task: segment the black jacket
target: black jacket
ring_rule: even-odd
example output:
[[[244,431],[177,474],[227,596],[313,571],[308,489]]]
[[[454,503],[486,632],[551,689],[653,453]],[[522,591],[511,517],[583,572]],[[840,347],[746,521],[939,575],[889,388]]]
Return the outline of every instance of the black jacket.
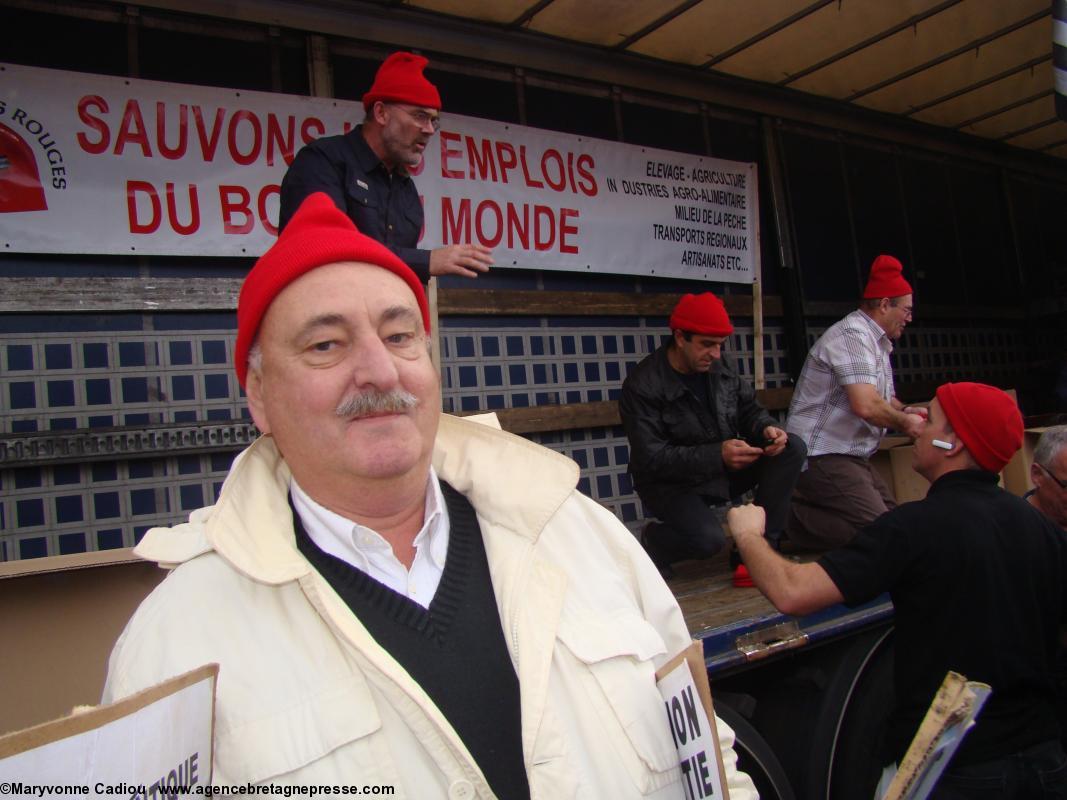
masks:
[[[763,446],[763,431],[766,426],[779,424],[756,402],[754,389],[721,360],[706,374],[714,408],[706,408],[685,385],[667,360],[668,345],[663,345],[634,368],[623,383],[620,405],[622,422],[630,443],[629,470],[639,495],[644,500],[683,490],[725,499],[729,497],[728,481],[721,455],[721,444],[725,439],[741,438],[756,446]]]
[[[391,175],[366,142],[359,126],[347,134],[316,139],[299,150],[281,183],[279,230],[283,229],[304,199],[316,191],[325,192],[352,220],[361,232],[385,245],[410,267],[424,284],[429,280],[429,250],[416,249],[424,219],[423,208],[414,183],[408,175],[398,170]]]

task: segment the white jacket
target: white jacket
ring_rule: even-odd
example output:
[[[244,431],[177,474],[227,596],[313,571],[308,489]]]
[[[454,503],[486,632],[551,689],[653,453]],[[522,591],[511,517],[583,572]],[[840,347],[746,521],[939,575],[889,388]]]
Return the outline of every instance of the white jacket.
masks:
[[[397,798],[492,798],[492,793],[462,741],[425,692],[372,637],[333,590],[296,549],[287,494],[290,473],[270,437],[262,437],[235,460],[216,505],[195,511],[186,525],[149,530],[136,552],[174,570],[137,610],[113,650],[103,700],[109,702],[208,662],[219,662],[214,755],[215,784],[280,783],[393,786]],[[676,754],[653,671],[691,641],[677,603],[636,541],[611,513],[574,490],[579,471],[571,460],[516,436],[458,418],[443,415],[432,461],[440,477],[468,497],[478,515],[506,641],[519,679],[523,751],[533,799],[684,797]],[[750,800],[758,796],[748,776],[737,771],[732,731],[720,721],[718,727],[732,800]]]

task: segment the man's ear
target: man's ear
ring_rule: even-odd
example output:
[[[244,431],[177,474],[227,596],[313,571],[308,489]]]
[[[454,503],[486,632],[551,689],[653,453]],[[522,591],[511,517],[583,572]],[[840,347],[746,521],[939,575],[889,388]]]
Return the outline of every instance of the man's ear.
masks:
[[[246,375],[246,384],[245,388],[248,405],[252,418],[260,432],[265,435],[271,433],[271,428],[264,401],[264,389],[262,376],[259,369],[249,369]]]
[[[388,113],[385,102],[380,101],[375,101],[371,109],[371,115],[377,124],[383,126],[385,125]]]

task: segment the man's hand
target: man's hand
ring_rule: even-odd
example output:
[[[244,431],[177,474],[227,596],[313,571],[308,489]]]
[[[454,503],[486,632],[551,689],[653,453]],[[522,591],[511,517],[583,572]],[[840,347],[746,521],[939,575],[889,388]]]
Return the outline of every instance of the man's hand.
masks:
[[[917,439],[921,434],[926,421],[925,417],[905,410],[903,417],[903,422],[901,428],[901,432],[913,439]]]
[[[471,278],[477,277],[479,273],[487,272],[494,263],[491,250],[483,245],[475,244],[455,244],[433,249],[430,255],[429,271],[431,276],[453,274]]]
[[[913,439],[918,438],[922,431],[925,419],[920,410],[912,407],[904,407],[895,396],[887,401],[879,395],[874,385],[865,383],[844,384],[844,387],[852,412],[871,425],[878,427],[891,427]]]
[[[729,439],[722,442],[722,459],[727,469],[735,471],[743,469],[753,463],[764,453],[763,449],[750,446],[745,441],[738,439]]]
[[[764,446],[763,451],[764,455],[772,457],[781,453],[786,447],[788,440],[787,432],[775,426],[767,426],[763,431],[763,436],[768,443]]]
[[[753,504],[730,507],[726,517],[727,525],[735,541],[739,547],[742,540],[752,536],[760,537],[764,535],[766,523],[766,514],[763,507]]]
[[[927,407],[919,406],[906,406],[901,409],[905,414],[911,414],[920,416],[927,421],[929,412]]]
[[[729,508],[726,518],[726,523],[757,588],[783,613],[796,616],[802,616],[843,601],[843,596],[825,569],[816,562],[794,563],[773,550],[764,538],[766,519],[764,508],[753,504]]]

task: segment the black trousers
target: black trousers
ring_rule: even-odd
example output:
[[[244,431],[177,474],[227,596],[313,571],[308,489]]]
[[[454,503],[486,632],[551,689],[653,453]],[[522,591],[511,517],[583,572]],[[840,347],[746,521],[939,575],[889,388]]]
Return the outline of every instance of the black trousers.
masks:
[[[1058,739],[1038,744],[1022,752],[1011,754],[997,760],[955,768],[950,764],[929,796],[930,800],[1031,800],[1057,800],[1067,797],[1067,760]]]
[[[806,446],[800,438],[790,437],[784,450],[775,457],[762,457],[745,469],[727,472],[730,497],[714,497],[683,490],[657,494],[651,501],[642,497],[644,507],[659,520],[650,524],[646,530],[646,536],[656,551],[656,560],[668,563],[689,559],[709,558],[721,551],[725,543],[725,533],[722,526],[723,506],[755,487],[755,503],[765,509],[767,516],[767,538],[776,542],[785,530],[792,493],[806,456]]]

